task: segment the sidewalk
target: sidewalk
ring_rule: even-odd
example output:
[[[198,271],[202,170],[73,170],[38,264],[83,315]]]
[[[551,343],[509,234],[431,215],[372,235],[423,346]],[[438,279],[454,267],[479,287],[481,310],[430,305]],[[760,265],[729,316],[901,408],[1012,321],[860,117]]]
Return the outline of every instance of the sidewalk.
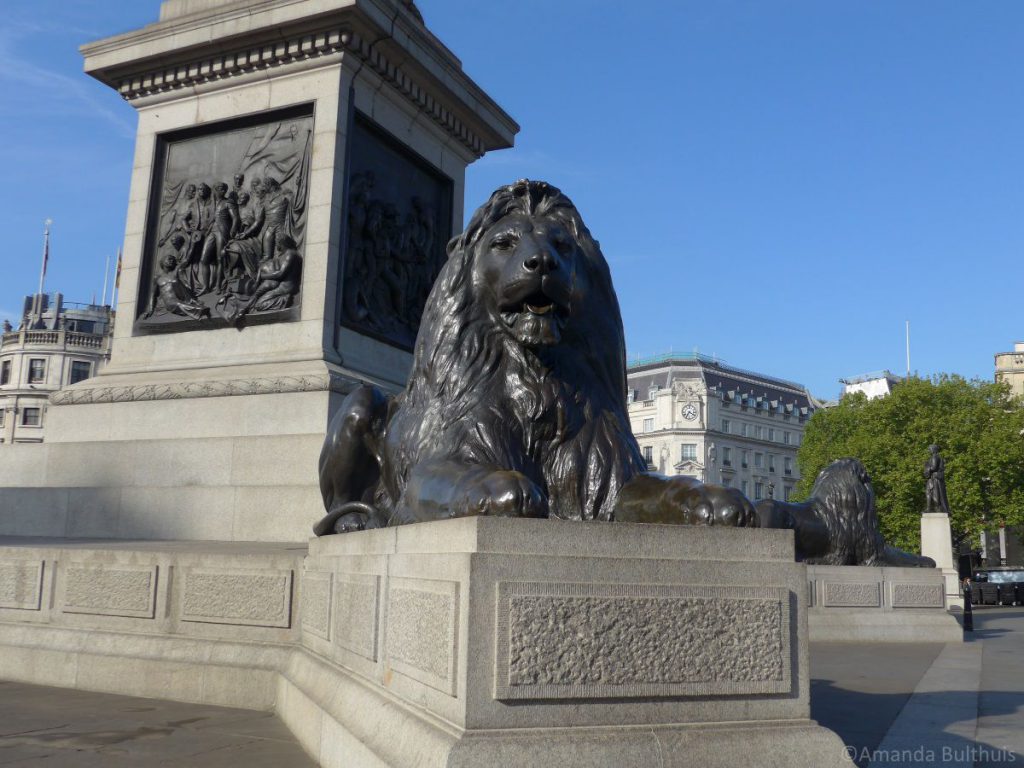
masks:
[[[839,734],[860,767],[880,768],[927,765],[954,768],[989,768],[1024,763],[1024,608],[981,608],[975,610],[975,629],[963,644],[936,645],[816,644],[811,647],[812,717]]]

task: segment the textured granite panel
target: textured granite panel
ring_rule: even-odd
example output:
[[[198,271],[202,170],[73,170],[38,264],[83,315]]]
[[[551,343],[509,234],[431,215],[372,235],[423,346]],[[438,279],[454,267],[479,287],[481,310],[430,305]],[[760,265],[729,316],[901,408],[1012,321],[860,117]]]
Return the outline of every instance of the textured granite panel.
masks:
[[[158,566],[92,566],[68,564],[63,571],[64,591],[62,609],[64,613],[154,618],[155,612]]]
[[[457,653],[458,609],[458,582],[395,578],[389,583],[386,643],[386,660],[391,668],[419,682],[453,696],[456,692],[455,666]]]
[[[301,621],[303,630],[316,635],[326,640],[330,640],[331,584],[331,573],[305,572],[302,580]]]
[[[0,562],[0,608],[6,608],[32,610],[40,611],[42,595],[42,580],[44,568],[44,561],[40,560],[33,561],[18,561]]]
[[[362,657],[374,662],[378,661],[378,637],[380,594],[380,576],[367,574],[337,573],[335,577],[334,588],[334,643]]]
[[[866,583],[844,582],[822,582],[822,607],[881,607],[881,584],[877,582]]]
[[[781,587],[725,587],[500,582],[498,586],[495,699],[589,698],[790,693],[792,685],[790,670],[790,595]]]
[[[288,628],[291,620],[292,571],[233,571],[185,569],[181,603],[181,617],[183,621]]]
[[[943,583],[892,583],[892,607],[897,608],[945,608],[944,591]]]

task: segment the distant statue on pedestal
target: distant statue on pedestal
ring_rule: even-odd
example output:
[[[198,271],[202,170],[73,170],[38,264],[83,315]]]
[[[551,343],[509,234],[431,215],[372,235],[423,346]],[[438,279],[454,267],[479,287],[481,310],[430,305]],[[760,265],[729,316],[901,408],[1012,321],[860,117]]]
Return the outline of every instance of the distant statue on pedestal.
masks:
[[[926,482],[926,513],[941,513],[950,514],[947,496],[945,478],[945,463],[939,452],[939,446],[932,444],[929,448],[931,455],[925,464],[924,475]]]

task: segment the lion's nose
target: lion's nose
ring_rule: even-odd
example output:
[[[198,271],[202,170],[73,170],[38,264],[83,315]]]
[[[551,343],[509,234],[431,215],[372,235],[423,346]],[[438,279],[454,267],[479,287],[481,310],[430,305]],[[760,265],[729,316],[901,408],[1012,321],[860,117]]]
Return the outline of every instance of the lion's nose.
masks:
[[[555,270],[558,265],[557,260],[554,254],[547,250],[543,250],[535,253],[524,260],[524,268],[529,272],[539,272],[543,275]]]

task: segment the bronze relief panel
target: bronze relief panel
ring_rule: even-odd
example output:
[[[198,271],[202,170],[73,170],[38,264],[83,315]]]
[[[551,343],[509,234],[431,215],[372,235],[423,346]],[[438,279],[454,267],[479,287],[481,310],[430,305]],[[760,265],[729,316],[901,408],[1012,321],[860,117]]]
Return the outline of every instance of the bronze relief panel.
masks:
[[[301,287],[313,129],[312,105],[159,136],[136,321],[135,332],[144,333],[200,329],[297,318]]]
[[[356,113],[350,133],[348,172],[347,231],[342,270],[341,325],[401,348],[411,351],[431,286],[445,261],[445,249],[452,230],[452,181],[360,113]]]

